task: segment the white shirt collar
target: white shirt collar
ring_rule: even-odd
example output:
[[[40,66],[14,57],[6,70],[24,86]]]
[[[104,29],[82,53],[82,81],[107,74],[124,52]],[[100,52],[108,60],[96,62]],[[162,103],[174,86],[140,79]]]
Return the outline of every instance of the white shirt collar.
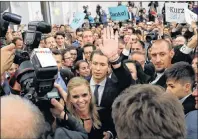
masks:
[[[99,85],[104,87],[106,83],[107,77],[103,79],[98,85]],[[94,80],[93,77],[91,77],[90,84],[91,85],[95,86],[96,85],[97,85]]]
[[[183,103],[186,99],[188,97],[192,94],[190,92],[190,94],[186,96],[181,99],[180,100],[181,103]]]

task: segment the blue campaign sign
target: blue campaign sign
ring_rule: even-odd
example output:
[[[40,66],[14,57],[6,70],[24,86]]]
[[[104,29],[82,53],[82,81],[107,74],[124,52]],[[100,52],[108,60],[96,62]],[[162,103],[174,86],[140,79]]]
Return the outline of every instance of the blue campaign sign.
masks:
[[[119,6],[115,7],[111,7],[107,8],[109,9],[109,14],[110,12],[111,19],[115,21],[115,20],[120,21],[121,21],[129,19],[127,7],[125,6]]]
[[[82,25],[86,14],[84,13],[76,13],[72,22],[70,26],[73,28],[71,29],[76,29],[80,27]]]

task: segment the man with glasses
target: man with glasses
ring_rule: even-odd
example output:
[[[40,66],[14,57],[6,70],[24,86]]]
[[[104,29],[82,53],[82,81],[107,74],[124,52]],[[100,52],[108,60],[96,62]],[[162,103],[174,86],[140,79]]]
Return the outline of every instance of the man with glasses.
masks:
[[[72,57],[73,62],[74,64],[77,60],[77,49],[76,48],[72,46],[73,47],[70,47],[68,48],[70,52],[71,57]]]
[[[64,49],[62,55],[63,53],[63,60],[64,58],[63,65],[64,67],[71,68],[73,65],[73,57],[72,57],[69,49],[65,49],[65,51]]]
[[[96,48],[93,44],[87,43],[89,44],[86,44],[83,48],[84,59],[89,63],[90,63],[90,60],[91,54]]]

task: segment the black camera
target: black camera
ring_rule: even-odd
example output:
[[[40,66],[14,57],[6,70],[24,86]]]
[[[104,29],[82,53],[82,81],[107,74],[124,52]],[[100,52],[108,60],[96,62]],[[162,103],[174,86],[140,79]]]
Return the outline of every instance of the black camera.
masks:
[[[29,23],[28,24],[28,30],[22,33],[23,41],[24,39],[25,48],[22,50],[16,50],[15,54],[14,63],[18,64],[19,66],[23,61],[30,60],[29,55],[32,51],[34,48],[38,48],[42,35],[42,33],[50,33],[51,31],[51,25],[43,21],[33,21]]]
[[[58,71],[57,65],[55,60],[52,55],[52,52],[47,48],[38,48],[42,35],[42,33],[50,33],[51,31],[51,26],[43,21],[33,21],[28,24],[28,30],[23,33],[23,38],[25,46],[23,50],[17,50],[15,54],[14,62],[20,65],[15,75],[15,77],[17,81],[21,86],[21,90],[20,95],[30,100],[36,105],[39,107],[39,108],[43,113],[46,119],[50,124],[52,123],[54,118],[49,110],[50,107],[54,107],[51,104],[50,99],[54,98],[58,100],[60,97],[56,88],[54,88],[54,83],[56,79]],[[44,65],[47,63],[54,63],[50,65]],[[44,56],[48,56],[50,58],[47,58]],[[41,60],[44,58],[45,57],[45,60]]]
[[[20,24],[21,22],[21,16],[19,15],[8,12],[3,12],[5,13],[1,14],[0,19],[0,46],[3,47],[1,46],[5,45],[5,38],[8,28],[9,24],[11,23],[16,24]]]
[[[42,49],[34,49],[30,57],[30,60],[23,61],[20,65],[19,68],[16,73],[15,77],[17,81],[21,86],[21,90],[20,95],[32,101],[41,110],[45,117],[46,121],[50,123],[51,124],[54,120],[54,119],[49,109],[53,107],[51,104],[50,100],[53,98],[59,100],[60,98],[58,91],[54,86],[54,82],[55,82],[57,76],[58,70],[55,59],[49,59],[50,63],[54,60],[54,64],[53,65],[43,66],[43,63],[37,54],[37,52],[41,52],[40,53],[40,57],[45,57],[46,53],[52,56],[52,52],[48,48],[44,48]],[[46,59],[45,62],[49,62]]]
[[[158,39],[158,35],[157,32],[151,31],[153,32],[148,33],[146,37],[146,41],[149,42],[154,41],[152,40],[157,40]]]
[[[30,52],[35,48],[37,48],[39,45],[42,35],[42,33],[50,33],[51,31],[51,25],[50,25],[47,23],[43,21],[33,21],[29,23],[28,24],[28,30],[24,32],[23,36],[24,38],[24,44],[26,45],[25,49]]]

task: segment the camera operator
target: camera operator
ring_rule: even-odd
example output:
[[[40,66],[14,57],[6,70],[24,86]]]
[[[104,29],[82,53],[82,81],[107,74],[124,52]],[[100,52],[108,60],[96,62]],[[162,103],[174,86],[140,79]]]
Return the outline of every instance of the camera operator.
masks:
[[[60,119],[64,119],[63,120],[59,120],[59,118],[55,119],[61,124],[56,124],[58,125],[54,133],[50,132],[48,124],[46,123],[43,115],[37,107],[30,101],[17,95],[11,95],[9,96],[5,96],[1,97],[1,114],[2,112],[1,119],[1,138],[3,139],[10,138],[14,139],[23,138],[46,139],[82,139],[88,139],[87,134],[83,127],[72,116],[64,111],[61,115]],[[51,102],[54,107],[55,112],[53,110],[54,114],[57,111],[61,111],[64,109],[61,104],[54,99],[52,99]],[[58,90],[60,94],[61,94],[65,93],[61,87],[59,85],[55,84],[55,86]],[[11,106],[14,110],[14,111],[10,109]],[[60,126],[63,125],[65,126]]]

